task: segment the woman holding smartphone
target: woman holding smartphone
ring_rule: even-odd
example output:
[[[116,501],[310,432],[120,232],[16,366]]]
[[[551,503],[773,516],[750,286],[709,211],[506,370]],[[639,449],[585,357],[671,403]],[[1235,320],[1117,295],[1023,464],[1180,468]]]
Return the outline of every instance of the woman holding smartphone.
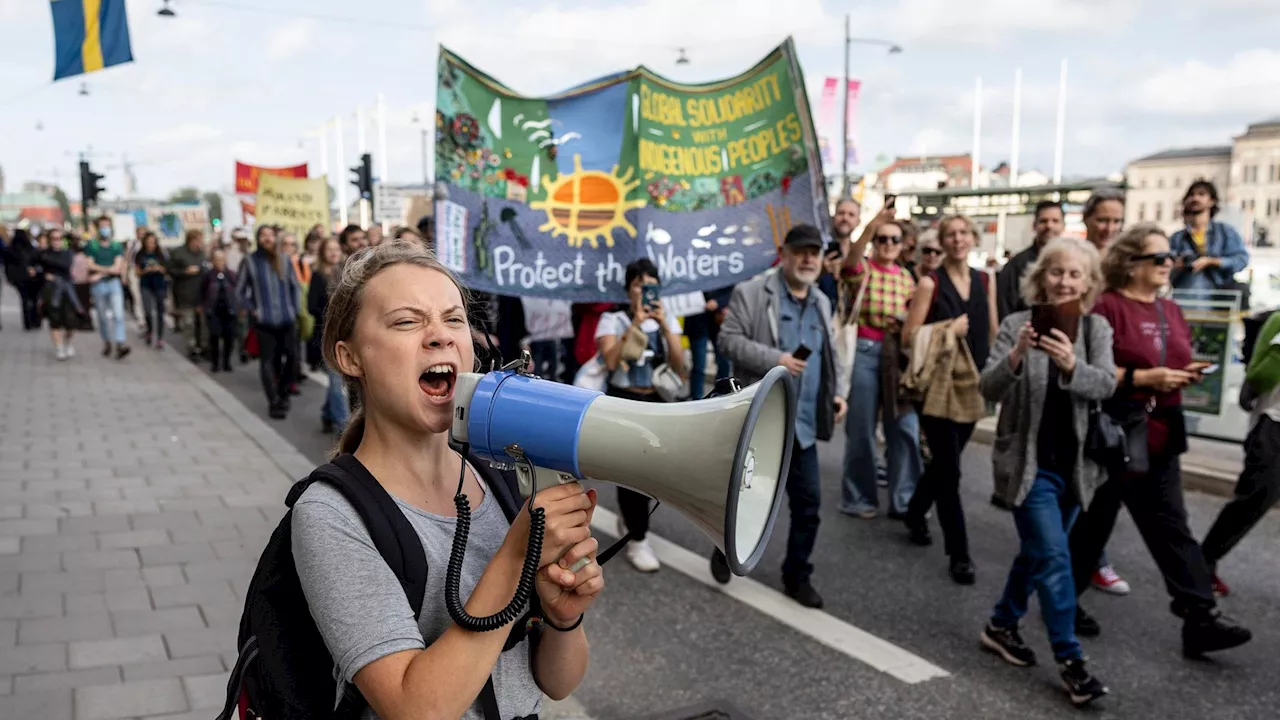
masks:
[[[597,347],[608,372],[606,392],[610,396],[642,402],[663,402],[654,385],[654,369],[665,363],[678,373],[684,373],[684,356],[680,340],[681,330],[675,319],[667,315],[658,294],[658,270],[651,260],[643,258],[626,266],[624,279],[629,299],[627,309],[602,315],[595,333]],[[646,538],[649,522],[649,499],[643,494],[618,486],[619,525],[618,532],[620,536],[629,532],[632,538],[624,550],[628,561],[640,572],[656,572],[661,566]]]
[[[1014,666],[1035,665],[1035,653],[1023,641],[1018,627],[1033,592],[1038,593],[1040,609],[1064,685],[1074,705],[1082,706],[1108,693],[1106,688],[1087,671],[1081,647],[1075,635],[1076,598],[1067,533],[1082,505],[1088,507],[1103,472],[1082,454],[1089,421],[1089,404],[1110,397],[1116,385],[1111,326],[1099,315],[1082,319],[1074,313],[1045,332],[1037,332],[1032,311],[1024,310],[1008,315],[1001,325],[980,383],[985,399],[1002,404],[991,458],[997,495],[1011,507],[1021,545],[1001,597],[980,637],[983,646]],[[1022,282],[1022,296],[1028,306],[1038,307],[1077,303],[1086,312],[1103,287],[1098,253],[1092,245],[1072,237],[1049,240]]]
[[[1071,533],[1071,553],[1077,593],[1087,588],[1099,557],[1112,532],[1121,503],[1127,506],[1172,595],[1172,612],[1185,620],[1182,632],[1184,654],[1191,656],[1235,647],[1251,640],[1251,633],[1220,614],[1213,594],[1211,573],[1200,546],[1188,528],[1178,457],[1188,448],[1181,390],[1200,380],[1207,363],[1192,363],[1191,331],[1177,304],[1158,295],[1168,284],[1174,261],[1166,234],[1154,224],[1142,224],[1127,231],[1110,246],[1102,265],[1107,288],[1092,311],[1112,325],[1118,388],[1113,399],[1103,405],[1103,410],[1116,418],[1143,417],[1147,430],[1147,469],[1134,473],[1125,468],[1109,468],[1109,478],[1097,491],[1087,512],[1083,513]],[[1076,632],[1089,638],[1100,633],[1098,622],[1077,605]]]
[[[361,717],[394,720],[431,716],[477,720],[485,716],[477,700],[490,677],[501,719],[537,716],[543,695],[562,700],[578,686],[588,665],[589,650],[581,619],[603,587],[602,568],[593,561],[575,573],[566,569],[582,558],[594,559],[598,543],[589,535],[595,495],[575,482],[538,491],[533,505],[545,509],[546,529],[536,586],[546,631],[526,636],[508,652],[502,652],[508,631],[473,632],[453,623],[445,602],[445,576],[458,519],[453,497],[460,483],[473,511],[460,588],[467,614],[484,617],[505,607],[516,591],[530,534],[528,504],[509,524],[490,487],[449,443],[456,375],[477,368],[466,314],[467,292],[421,243],[391,242],[358,251],[347,262],[327,306],[323,347],[325,359],[362,398],[341,437],[338,453],[348,453],[389,493],[422,542],[430,570],[421,613],[416,619],[399,581],[374,544],[357,511],[336,488],[320,482],[310,485],[292,508],[292,553],[308,608],[335,662],[340,689],[353,682],[371,707]]]

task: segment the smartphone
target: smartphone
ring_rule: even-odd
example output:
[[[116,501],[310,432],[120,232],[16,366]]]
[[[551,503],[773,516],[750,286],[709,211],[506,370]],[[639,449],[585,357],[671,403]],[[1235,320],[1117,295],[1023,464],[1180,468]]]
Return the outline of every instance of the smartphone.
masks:
[[[810,348],[802,343],[796,350],[791,353],[793,358],[802,361],[807,361],[812,351]]]
[[[1054,328],[1063,332],[1071,343],[1075,343],[1079,327],[1082,308],[1078,301],[1071,301],[1060,305],[1048,304],[1037,304],[1031,307],[1031,319],[1033,330],[1040,336],[1049,336]]]
[[[656,284],[645,284],[642,289],[642,305],[646,308],[653,308],[658,300],[660,286]]]
[[[1220,364],[1211,364],[1207,367],[1206,367],[1199,371],[1199,375],[1210,375],[1216,373],[1220,370]]]
[[[896,195],[885,195],[885,208],[896,208]]]

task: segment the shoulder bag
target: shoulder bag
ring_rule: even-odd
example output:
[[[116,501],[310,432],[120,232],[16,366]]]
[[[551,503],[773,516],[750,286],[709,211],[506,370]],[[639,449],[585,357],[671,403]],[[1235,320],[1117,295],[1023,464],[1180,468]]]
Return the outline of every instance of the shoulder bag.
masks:
[[[1145,402],[1126,400],[1111,400],[1104,409],[1101,402],[1091,402],[1089,406],[1089,420],[1084,449],[1084,456],[1104,468],[1111,474],[1144,474],[1150,469],[1148,430],[1149,413],[1155,408],[1155,393]],[[1157,298],[1156,305],[1160,320],[1160,367],[1164,366],[1167,356],[1168,328],[1161,299]],[[1085,315],[1086,349],[1088,353],[1091,318]]]

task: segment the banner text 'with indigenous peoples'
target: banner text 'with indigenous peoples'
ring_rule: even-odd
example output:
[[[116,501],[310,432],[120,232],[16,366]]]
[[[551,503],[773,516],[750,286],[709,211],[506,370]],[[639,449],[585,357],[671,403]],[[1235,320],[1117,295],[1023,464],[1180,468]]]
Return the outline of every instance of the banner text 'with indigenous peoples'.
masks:
[[[522,97],[443,49],[438,64],[436,178],[448,191],[436,201],[436,239],[438,254],[475,289],[503,294],[585,301],[623,300],[623,269],[633,260],[648,256],[657,265],[666,294],[715,289],[747,279],[773,265],[785,230],[799,223],[818,224],[825,205],[812,124],[793,44],[790,39],[745,73],[727,80],[699,85],[679,85],[642,68],[605,77],[548,98]]]

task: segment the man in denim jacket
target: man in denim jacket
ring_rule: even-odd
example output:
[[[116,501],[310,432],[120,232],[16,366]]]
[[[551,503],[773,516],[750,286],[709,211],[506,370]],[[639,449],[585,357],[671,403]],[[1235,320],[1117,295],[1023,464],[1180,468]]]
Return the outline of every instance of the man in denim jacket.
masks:
[[[1190,185],[1183,199],[1186,228],[1175,232],[1170,239],[1170,249],[1179,265],[1172,275],[1171,282],[1176,290],[1235,290],[1234,275],[1248,267],[1250,258],[1241,235],[1231,225],[1213,220],[1219,210],[1219,198],[1216,188],[1211,182],[1201,179]]]

